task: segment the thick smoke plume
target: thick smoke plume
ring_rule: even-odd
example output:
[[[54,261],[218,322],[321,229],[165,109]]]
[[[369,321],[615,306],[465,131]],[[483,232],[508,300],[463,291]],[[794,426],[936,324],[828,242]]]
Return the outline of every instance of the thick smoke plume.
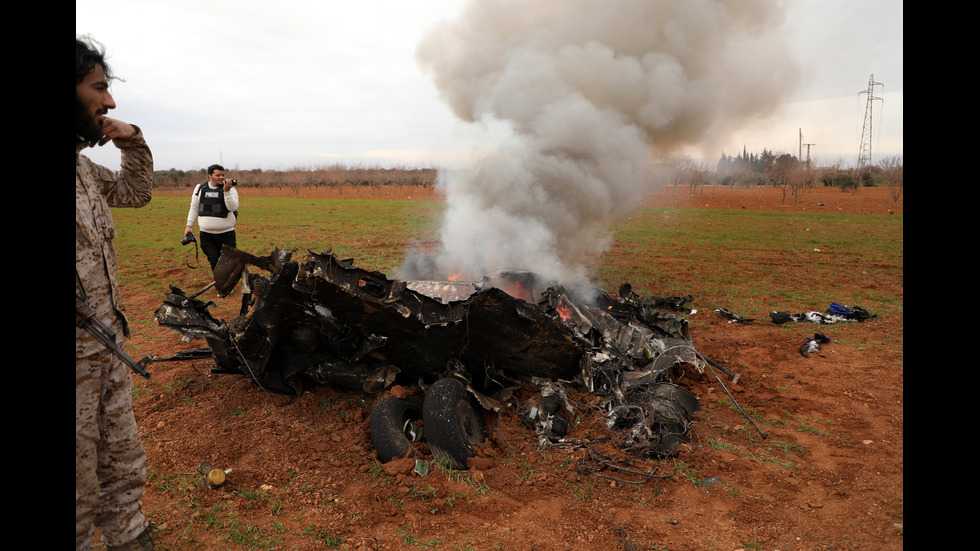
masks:
[[[778,29],[784,18],[780,3],[772,0],[480,0],[469,3],[457,20],[438,27],[421,42],[416,55],[456,117],[475,128],[493,129],[493,148],[480,153],[462,170],[440,174],[448,205],[437,251],[410,255],[401,275],[409,279],[445,279],[454,273],[472,281],[496,269],[527,269],[571,286],[589,281],[588,264],[607,248],[607,226],[637,207],[654,188],[653,161],[688,147],[710,147],[747,120],[769,115],[798,81],[798,73]]]

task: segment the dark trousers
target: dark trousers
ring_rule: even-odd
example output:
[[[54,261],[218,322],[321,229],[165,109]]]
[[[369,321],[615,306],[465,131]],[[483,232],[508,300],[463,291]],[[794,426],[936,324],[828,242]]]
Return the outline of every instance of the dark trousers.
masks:
[[[222,244],[226,244],[232,247],[237,247],[237,243],[235,231],[233,230],[228,232],[217,234],[212,234],[200,231],[200,247],[208,259],[213,272],[220,257]],[[241,315],[246,313],[251,301],[251,293],[244,293],[242,298]]]
[[[233,229],[232,231],[217,234],[213,234],[200,231],[200,246],[202,251],[206,256],[213,272],[220,257],[222,244],[226,244],[232,247],[237,247],[236,233]]]

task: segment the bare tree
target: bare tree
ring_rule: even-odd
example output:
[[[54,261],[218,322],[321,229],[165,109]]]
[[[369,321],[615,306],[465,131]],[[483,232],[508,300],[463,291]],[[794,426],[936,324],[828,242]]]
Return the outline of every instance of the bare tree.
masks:
[[[726,179],[730,189],[734,189],[735,186],[748,181],[751,168],[747,162],[739,162],[737,163],[729,163],[723,172],[718,175],[720,179]]]
[[[671,175],[671,181],[675,190],[685,178],[689,165],[694,161],[688,156],[684,156],[672,160],[671,163],[673,167],[673,171]]]
[[[701,186],[703,191],[703,186],[707,180],[708,169],[707,164],[703,161],[690,159],[686,169],[686,178],[690,187],[689,195],[694,196],[699,186]]]
[[[816,172],[810,162],[797,163],[792,172],[789,184],[791,193],[793,197],[793,202],[800,202],[812,189],[816,181]]]
[[[766,165],[766,177],[772,185],[782,189],[782,203],[785,203],[788,194],[791,188],[791,184],[794,178],[797,162],[796,158],[789,154],[785,153],[771,159]]]
[[[898,155],[881,160],[879,164],[882,172],[882,177],[889,190],[894,202],[896,202],[902,197],[904,189],[903,176],[904,167],[902,159]]]
[[[671,185],[671,191],[668,197],[668,204],[672,199],[678,187],[687,177],[688,168],[693,161],[688,155],[681,157],[674,157],[668,158],[664,164],[662,173],[664,176],[665,184]]]

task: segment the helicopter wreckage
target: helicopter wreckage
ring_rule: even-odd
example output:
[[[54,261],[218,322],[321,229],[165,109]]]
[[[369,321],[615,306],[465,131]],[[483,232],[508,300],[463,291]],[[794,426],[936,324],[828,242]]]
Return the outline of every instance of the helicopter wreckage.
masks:
[[[382,461],[419,454],[421,433],[432,456],[462,470],[484,437],[484,412],[514,409],[543,446],[561,443],[568,433],[569,406],[563,388],[570,383],[602,396],[607,426],[622,435],[623,448],[642,457],[669,458],[685,440],[699,406],[696,396],[676,382],[687,368],[702,372],[708,361],[695,350],[686,320],[680,314],[687,299],[640,297],[625,283],[617,300],[597,289],[583,295],[526,271],[497,271],[477,281],[400,281],[360,267],[329,252],[309,253],[301,263],[291,259],[291,253],[277,249],[261,258],[225,245],[214,275],[218,296],[226,296],[241,282],[255,300],[245,313],[225,323],[208,312],[213,303],[197,298],[206,288],[191,296],[173,285],[155,314],[158,324],[174,329],[188,339],[204,339],[209,347],[161,360],[213,358],[215,371],[244,374],[270,393],[299,394],[308,383],[332,385],[379,395],[370,415],[371,437]],[[541,387],[540,401],[518,403],[512,391],[527,382]],[[424,398],[396,397],[385,390],[395,385],[424,388]]]

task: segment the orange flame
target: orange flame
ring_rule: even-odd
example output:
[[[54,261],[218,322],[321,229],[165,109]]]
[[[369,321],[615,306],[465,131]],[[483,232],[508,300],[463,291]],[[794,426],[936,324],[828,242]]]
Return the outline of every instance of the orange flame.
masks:
[[[501,289],[511,296],[520,299],[527,301],[531,299],[530,293],[517,281],[513,281],[510,286]]]
[[[449,275],[447,279],[450,281],[458,281],[462,280],[464,274],[460,271]]]
[[[567,305],[562,303],[557,306],[556,310],[558,314],[563,321],[568,321],[571,316],[571,312]]]

